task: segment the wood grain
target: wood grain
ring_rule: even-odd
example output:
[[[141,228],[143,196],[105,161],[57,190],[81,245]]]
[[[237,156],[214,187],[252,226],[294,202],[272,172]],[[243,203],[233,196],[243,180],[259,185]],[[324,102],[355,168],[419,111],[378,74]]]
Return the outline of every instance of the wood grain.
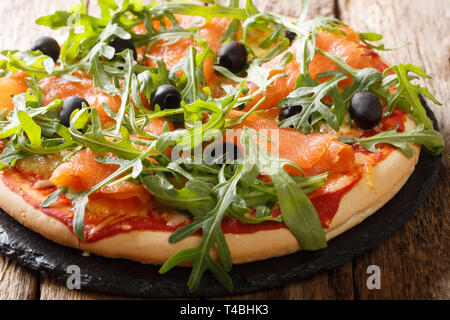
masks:
[[[450,162],[444,157],[438,183],[431,195],[413,219],[387,241],[354,261],[355,296],[359,299],[448,299],[450,295],[450,258],[448,249],[450,230],[449,205],[450,183]],[[411,44],[398,50],[381,54],[391,63],[408,62],[422,66],[433,78],[424,82],[442,103],[443,107],[431,105],[447,143],[447,152],[449,152],[450,130],[450,40],[447,36],[450,32],[449,3],[445,0],[435,0],[393,1],[339,0],[340,18],[346,23],[358,30],[378,32],[384,35],[384,41],[388,48],[408,41]],[[380,290],[368,290],[366,284],[366,267],[373,264],[379,265],[381,269],[382,281]]]
[[[127,299],[124,297],[119,297],[110,295],[106,295],[94,293],[83,290],[72,290],[68,289],[65,285],[60,282],[55,281],[52,277],[42,277],[40,285],[40,299],[43,300],[106,300],[123,299]]]
[[[299,280],[280,288],[268,290],[250,294],[232,296],[225,298],[228,300],[243,299],[241,300],[252,299],[260,300],[265,299],[271,299],[275,300],[279,299],[294,300],[310,300],[314,299],[321,300],[350,300],[354,299],[353,282],[352,265],[351,261],[339,267],[329,271],[320,273],[305,279]]]
[[[258,9],[263,12],[271,12],[287,16],[297,17],[300,10],[300,1],[289,1],[277,0],[273,1],[269,0],[254,0],[253,2]],[[311,18],[317,16],[334,16],[336,11],[336,6],[335,1],[331,0],[313,0],[315,1],[310,1],[308,13],[308,17]]]
[[[71,4],[80,3],[76,0],[67,0],[63,2],[58,0],[29,0],[25,2],[17,0],[11,1],[0,1],[0,22],[2,31],[0,35],[0,50],[9,49],[27,49],[31,44],[33,40],[42,35],[50,35],[61,41],[63,35],[63,31],[56,31],[35,25],[34,22],[38,17],[51,13],[58,9],[66,8]],[[34,272],[29,271],[4,257],[0,255],[0,299],[34,299],[38,291],[38,275]]]
[[[26,2],[19,0],[9,0],[7,1],[0,1],[0,23],[2,27],[2,31],[0,35],[0,50],[9,49],[16,49],[25,50],[29,48],[34,39],[40,36],[47,35],[54,37],[61,43],[65,38],[66,31],[62,29],[56,30],[52,30],[44,26],[39,26],[35,24],[35,20],[42,16],[50,14],[57,10],[66,10],[71,4],[79,4],[79,0],[27,0]]]

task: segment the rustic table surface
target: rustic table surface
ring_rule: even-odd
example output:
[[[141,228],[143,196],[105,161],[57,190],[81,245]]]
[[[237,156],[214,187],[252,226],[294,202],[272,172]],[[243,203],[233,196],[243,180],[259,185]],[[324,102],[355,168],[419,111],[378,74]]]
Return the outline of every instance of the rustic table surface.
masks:
[[[437,186],[417,214],[388,240],[357,258],[337,268],[279,288],[229,298],[246,299],[450,299],[450,259],[448,250],[450,229],[449,209],[450,203],[450,161],[444,157]],[[448,0],[310,0],[310,16],[322,15],[339,17],[345,23],[362,32],[372,31],[384,34],[385,45],[392,47],[409,41],[410,45],[382,54],[387,62],[407,62],[420,65],[433,77],[425,82],[445,107],[431,106],[439,122],[440,128],[447,142],[447,153],[450,154],[450,41],[450,6]],[[0,2],[0,49],[27,48],[33,40],[40,35],[51,34],[59,40],[65,39],[62,31],[51,31],[33,24],[36,18],[59,9],[67,9],[70,4],[78,4],[79,0],[11,0]],[[114,299],[123,297],[101,295],[80,290],[68,290],[65,285],[23,267],[0,255],[0,299]],[[298,10],[300,0],[255,0],[258,9],[293,16]],[[367,270],[368,265],[379,265],[381,272],[381,290],[368,290],[366,283],[368,277]],[[90,14],[99,11],[95,0],[86,0]]]

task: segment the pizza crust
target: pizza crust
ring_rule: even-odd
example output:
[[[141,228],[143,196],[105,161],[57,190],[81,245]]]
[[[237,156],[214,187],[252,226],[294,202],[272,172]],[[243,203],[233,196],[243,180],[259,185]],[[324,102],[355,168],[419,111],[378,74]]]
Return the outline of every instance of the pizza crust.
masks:
[[[0,207],[22,224],[47,238],[60,244],[103,256],[113,258],[123,258],[147,264],[163,264],[167,259],[180,250],[198,246],[201,240],[200,236],[191,236],[175,244],[169,244],[168,239],[172,232],[152,231],[134,231],[118,234],[93,242],[81,242],[66,225],[54,218],[47,215],[24,200],[22,196],[8,188],[0,179]],[[414,170],[420,151],[420,147],[416,145],[410,145],[413,152],[413,157],[409,158],[397,150],[392,151],[390,155],[373,167],[372,175],[366,175],[347,193],[342,197],[336,214],[326,232],[326,240],[331,240],[359,223],[375,212],[393,197],[406,182]],[[285,255],[301,250],[300,245],[288,229],[265,230],[246,234],[225,234],[234,264],[245,263]],[[405,124],[406,129],[414,128],[415,123],[409,116]]]

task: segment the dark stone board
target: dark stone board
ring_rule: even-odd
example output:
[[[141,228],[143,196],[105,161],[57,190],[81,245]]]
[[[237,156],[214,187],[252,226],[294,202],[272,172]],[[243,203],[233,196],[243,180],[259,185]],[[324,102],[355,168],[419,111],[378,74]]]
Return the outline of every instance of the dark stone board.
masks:
[[[230,294],[214,279],[211,273],[206,273],[197,292],[193,294],[189,293],[186,284],[191,268],[176,267],[164,275],[158,273],[158,267],[120,259],[110,259],[94,255],[83,256],[81,251],[59,245],[24,227],[0,209],[0,252],[25,266],[47,275],[51,275],[64,283],[69,275],[66,271],[69,265],[78,265],[81,270],[81,288],[85,290],[125,296],[144,297],[206,297],[221,296]],[[331,241],[326,249],[313,252],[303,251],[285,256],[241,265],[234,265],[231,273],[236,295],[280,286],[308,276],[340,266],[382,242],[410,219],[426,199],[435,185],[439,172],[441,156],[432,157],[423,150],[415,170],[407,182],[394,198],[369,218]],[[429,116],[436,122],[433,113],[428,109]]]

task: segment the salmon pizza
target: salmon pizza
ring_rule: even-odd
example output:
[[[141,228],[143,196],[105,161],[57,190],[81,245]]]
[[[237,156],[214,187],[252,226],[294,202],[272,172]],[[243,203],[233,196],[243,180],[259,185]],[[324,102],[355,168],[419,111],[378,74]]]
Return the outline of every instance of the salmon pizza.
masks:
[[[37,19],[37,23],[54,29],[65,28],[69,34],[63,44],[48,36],[36,39],[26,51],[8,50],[0,52],[0,207],[22,224],[59,244],[110,258],[124,258],[147,264],[162,265],[160,272],[164,273],[178,265],[193,268],[187,285],[191,291],[196,291],[205,272],[210,271],[230,291],[233,286],[229,273],[233,265],[285,255],[301,250],[321,250],[328,242],[374,213],[395,195],[413,173],[420,151],[438,155],[444,150],[444,140],[425,113],[423,98],[439,103],[428,90],[415,81],[428,77],[421,67],[409,64],[387,65],[375,51],[386,49],[378,43],[382,36],[375,33],[359,33],[335,18],[321,17],[306,19],[307,2],[303,0],[300,16],[296,19],[258,11],[250,0],[243,6],[234,0],[225,6],[209,0],[204,3],[155,2],[145,5],[137,0],[125,0],[120,7],[112,1],[98,0],[101,16],[89,16],[84,4]]]

